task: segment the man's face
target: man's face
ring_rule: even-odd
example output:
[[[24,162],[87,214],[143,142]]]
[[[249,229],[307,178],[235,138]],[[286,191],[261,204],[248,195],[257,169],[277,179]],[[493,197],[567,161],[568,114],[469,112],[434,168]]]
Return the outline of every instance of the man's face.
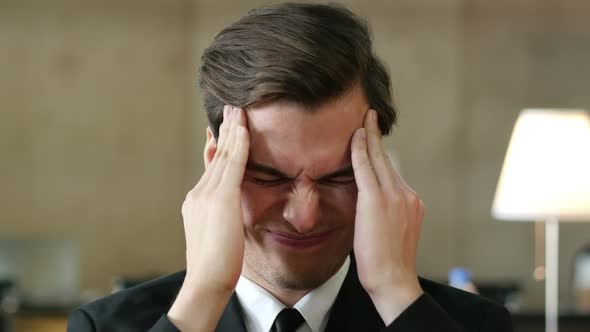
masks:
[[[250,147],[249,158],[242,185],[242,199],[246,241],[243,273],[250,279],[284,289],[305,290],[317,287],[336,272],[352,249],[357,191],[350,156],[350,143],[354,131],[362,125],[365,113],[369,108],[361,89],[357,88],[337,99],[311,112],[294,103],[279,102],[247,110],[250,133]]]

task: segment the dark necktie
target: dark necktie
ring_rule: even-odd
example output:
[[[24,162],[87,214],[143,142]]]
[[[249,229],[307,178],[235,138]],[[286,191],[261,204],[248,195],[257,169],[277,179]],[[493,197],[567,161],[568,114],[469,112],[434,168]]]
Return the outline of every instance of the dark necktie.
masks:
[[[297,309],[291,308],[285,308],[278,314],[275,320],[271,329],[271,332],[295,332],[298,327],[304,322],[304,319]]]

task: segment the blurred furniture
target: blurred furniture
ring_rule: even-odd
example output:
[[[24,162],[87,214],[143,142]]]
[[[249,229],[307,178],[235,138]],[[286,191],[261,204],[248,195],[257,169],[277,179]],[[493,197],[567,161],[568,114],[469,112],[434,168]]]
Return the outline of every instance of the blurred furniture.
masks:
[[[3,313],[5,312],[0,312],[0,332],[9,332],[10,330],[10,319],[7,314]]]
[[[583,313],[590,314],[590,245],[583,248],[575,255],[573,263],[573,291],[576,303],[575,306],[577,311]]]
[[[73,309],[73,307],[67,306],[61,306],[60,304],[40,305],[23,302],[20,306],[18,311],[13,316],[13,322],[14,332],[62,332],[66,330],[67,324],[67,319],[69,314]]]
[[[14,332],[62,332],[66,331],[67,325],[67,315],[65,314],[60,315],[42,314],[20,314],[15,317],[14,322]]]
[[[503,282],[504,283],[496,282],[475,282],[479,295],[480,295],[505,306],[510,310],[520,310],[520,293],[521,287],[517,283]]]
[[[514,332],[541,332],[545,330],[545,315],[541,312],[536,313],[522,313],[512,314],[513,325],[514,327]],[[590,315],[575,314],[571,313],[572,314],[559,314],[559,326],[560,332],[586,332],[590,331]]]
[[[12,323],[12,315],[15,310],[12,299],[10,299],[12,292],[14,288],[14,282],[9,279],[0,279],[0,332],[13,332]]]
[[[502,169],[493,203],[492,214],[497,219],[513,221],[534,221],[545,220],[545,261],[546,283],[545,298],[546,332],[558,332],[558,221],[590,221],[590,118],[587,112],[582,110],[536,109],[524,109],[519,115],[512,134]]]
[[[38,234],[36,235],[0,235],[0,278],[11,278],[18,286],[19,298],[20,302],[33,306],[70,307],[78,303],[79,293],[79,280],[80,266],[78,241],[69,237]]]

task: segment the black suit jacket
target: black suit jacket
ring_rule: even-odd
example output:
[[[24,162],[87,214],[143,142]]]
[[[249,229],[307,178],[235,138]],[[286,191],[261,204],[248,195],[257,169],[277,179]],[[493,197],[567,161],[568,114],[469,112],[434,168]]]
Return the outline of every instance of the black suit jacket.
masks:
[[[421,278],[420,281],[424,294],[404,311],[394,322],[385,327],[370,298],[361,285],[356,274],[356,267],[353,259],[349,270],[332,308],[325,332],[371,332],[375,331],[394,332],[512,332],[511,318],[507,310],[501,306],[478,296]],[[167,314],[183,282],[185,273],[179,272],[122,291],[81,307],[71,313],[68,323],[68,332],[107,331],[111,332],[126,331],[177,332],[178,330],[167,318]],[[244,324],[238,299],[234,293],[223,313],[215,332],[247,332]]]

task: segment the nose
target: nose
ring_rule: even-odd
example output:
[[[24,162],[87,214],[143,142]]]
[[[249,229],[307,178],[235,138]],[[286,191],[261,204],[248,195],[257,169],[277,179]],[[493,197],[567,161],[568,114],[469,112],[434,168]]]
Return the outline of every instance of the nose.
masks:
[[[298,232],[303,234],[311,232],[315,228],[319,218],[319,195],[315,188],[314,184],[310,182],[302,182],[295,183],[293,190],[289,195],[283,211],[283,218],[291,224]]]

